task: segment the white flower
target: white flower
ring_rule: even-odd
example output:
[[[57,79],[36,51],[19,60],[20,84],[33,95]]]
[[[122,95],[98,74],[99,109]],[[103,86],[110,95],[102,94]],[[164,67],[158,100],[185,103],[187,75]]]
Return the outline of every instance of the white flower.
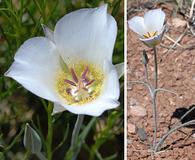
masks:
[[[117,73],[117,69],[112,63],[112,57],[117,31],[117,27],[116,22],[112,16],[107,13],[107,4],[98,8],[90,9],[81,9],[70,13],[66,15],[58,21],[53,32],[45,26],[43,26],[46,37],[38,37],[32,38],[24,42],[18,50],[15,56],[13,63],[5,75],[14,79],[24,86],[27,89],[33,93],[41,97],[54,102],[53,114],[67,110],[76,114],[83,114],[95,116],[98,116],[106,110],[119,106],[118,100],[120,91],[119,86],[119,75],[122,73]],[[121,69],[121,65],[118,66],[120,72],[124,72]]]
[[[133,30],[136,33],[140,35],[140,40],[150,47],[153,47],[160,43],[162,39],[163,35],[165,31],[164,20],[165,22],[165,13],[160,9],[153,9],[155,10],[151,10],[145,13],[144,17],[142,17],[136,16],[129,20],[128,22],[129,28]]]

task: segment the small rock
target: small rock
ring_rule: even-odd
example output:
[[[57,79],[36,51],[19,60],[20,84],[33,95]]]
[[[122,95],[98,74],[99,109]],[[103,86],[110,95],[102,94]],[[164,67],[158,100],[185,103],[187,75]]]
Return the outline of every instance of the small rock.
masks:
[[[172,98],[167,99],[169,100],[170,105],[174,105],[175,107],[176,104]]]
[[[136,133],[136,126],[134,124],[130,123],[128,123],[128,133]]]
[[[136,99],[130,99],[128,102],[129,106],[134,106],[138,103]]]
[[[172,20],[172,24],[175,28],[180,27],[185,27],[187,23],[186,21],[179,18],[175,18]]]
[[[127,144],[129,144],[127,145],[132,144],[132,140],[131,139],[127,139]]]
[[[147,115],[146,109],[144,107],[140,106],[130,106],[130,113],[135,116],[145,117],[143,116]]]
[[[193,59],[192,62],[193,65],[195,65],[195,59]]]
[[[194,160],[195,159],[195,155],[192,155],[191,159],[192,157],[192,160]]]
[[[138,128],[137,132],[139,137],[141,141],[146,141],[147,139],[147,135],[145,129],[141,128]]]
[[[132,83],[129,81],[127,81],[127,88],[128,90],[132,90],[133,88],[133,83]]]

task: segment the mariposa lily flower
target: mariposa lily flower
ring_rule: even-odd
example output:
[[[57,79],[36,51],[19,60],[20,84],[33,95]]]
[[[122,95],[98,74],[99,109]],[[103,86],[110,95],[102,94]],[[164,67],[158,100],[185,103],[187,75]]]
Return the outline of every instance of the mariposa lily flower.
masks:
[[[145,44],[150,47],[153,47],[157,45],[161,42],[163,35],[165,31],[165,27],[164,23],[165,19],[165,13],[160,9],[153,9],[155,10],[151,10],[145,13],[144,17],[142,17],[136,16],[129,20],[128,23],[130,29],[131,29],[136,33],[140,35],[140,40]]]
[[[117,31],[117,27],[115,19],[111,15],[107,13],[107,4],[98,8],[90,9],[81,9],[70,13],[66,15],[58,21],[55,27],[54,32],[45,26],[43,26],[46,37],[38,37],[32,38],[24,42],[18,50],[14,58],[14,62],[5,74],[5,75],[14,79],[24,86],[27,89],[38,96],[51,101],[55,103],[53,112],[54,114],[66,110],[76,114],[82,114],[96,116],[101,115],[105,110],[112,109],[120,105],[118,101],[120,91],[119,86],[119,77],[123,71],[122,66],[124,64],[120,64],[115,67],[112,63],[112,57]],[[117,67],[120,73],[117,73]]]

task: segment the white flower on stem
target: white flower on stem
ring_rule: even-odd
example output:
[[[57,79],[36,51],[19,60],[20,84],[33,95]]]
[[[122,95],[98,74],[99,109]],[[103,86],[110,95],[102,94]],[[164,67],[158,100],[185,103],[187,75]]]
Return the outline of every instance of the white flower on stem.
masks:
[[[27,89],[33,93],[41,97],[54,102],[54,107],[53,114],[67,110],[76,114],[83,114],[95,116],[99,116],[106,110],[116,108],[119,104],[118,100],[120,91],[119,86],[119,79],[118,75],[121,75],[112,63],[112,57],[117,31],[117,27],[116,22],[112,16],[107,13],[107,4],[98,8],[90,9],[82,9],[69,13],[59,20],[56,25],[54,31],[52,31],[45,26],[43,26],[46,37],[37,37],[27,40],[18,50],[14,59],[15,60],[5,75],[14,79],[24,86]],[[122,72],[121,67],[117,67],[121,73]]]
[[[150,47],[153,47],[157,45],[161,42],[163,35],[165,31],[165,24],[164,26],[165,18],[165,13],[160,9],[153,9],[155,10],[151,10],[145,13],[144,17],[136,16],[129,20],[128,19],[128,24],[129,28],[133,30],[136,33],[140,35],[140,40],[145,44]]]

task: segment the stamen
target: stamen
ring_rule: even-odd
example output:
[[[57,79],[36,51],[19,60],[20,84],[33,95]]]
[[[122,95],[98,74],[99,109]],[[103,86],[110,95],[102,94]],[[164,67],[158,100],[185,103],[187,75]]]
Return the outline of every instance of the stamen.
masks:
[[[88,89],[84,87],[82,89],[86,91],[88,91]]]
[[[73,81],[66,79],[63,81],[73,86],[77,86]]]
[[[85,79],[86,79],[86,75],[89,69],[88,67],[88,65],[82,74],[82,78]]]
[[[88,80],[90,79],[86,78],[82,80],[84,81],[83,82],[86,84],[90,81]]]
[[[77,83],[78,83],[78,79],[76,74],[73,68],[71,68],[71,72],[73,80]]]
[[[84,85],[87,86],[88,86],[92,84],[95,80],[94,79],[90,81],[86,84]]]

